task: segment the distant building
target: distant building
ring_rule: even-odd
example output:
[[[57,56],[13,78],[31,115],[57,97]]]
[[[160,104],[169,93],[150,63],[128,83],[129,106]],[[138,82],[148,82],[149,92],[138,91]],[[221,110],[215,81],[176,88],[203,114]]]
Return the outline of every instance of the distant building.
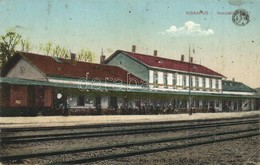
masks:
[[[223,97],[229,96],[229,99],[223,99],[223,109],[234,110],[246,110],[259,109],[260,107],[256,105],[256,100],[258,99],[250,99],[251,97],[254,98],[260,98],[260,97],[256,95],[256,90],[253,89],[240,82],[223,80],[222,82],[223,90]]]

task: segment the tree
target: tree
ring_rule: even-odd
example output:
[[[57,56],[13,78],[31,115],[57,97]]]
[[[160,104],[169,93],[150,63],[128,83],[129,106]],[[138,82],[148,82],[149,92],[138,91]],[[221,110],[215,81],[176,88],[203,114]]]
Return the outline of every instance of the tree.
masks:
[[[41,44],[40,47],[40,52],[41,50],[44,54],[49,55],[50,55],[51,51],[52,53],[53,47],[53,43],[50,41],[45,44]]]
[[[61,48],[60,53],[60,57],[67,58],[69,58],[69,54],[70,54],[68,50],[64,48]]]
[[[13,31],[8,31],[5,35],[1,35],[0,42],[0,66],[2,67],[14,54],[16,50],[17,46],[19,43],[21,39],[21,35],[20,35]]]
[[[77,59],[80,61],[90,62],[94,62],[95,58],[95,54],[89,50],[87,49],[81,49],[81,50],[77,55]]]
[[[68,58],[69,56],[69,51],[65,48],[61,47],[60,45],[56,45],[52,50],[52,56],[56,56],[62,58]]]
[[[60,55],[59,51],[60,52],[61,51],[61,47],[58,45],[56,45],[56,46],[52,48],[51,53],[52,51],[52,56],[54,56],[55,58],[55,56],[59,57]]]
[[[21,39],[21,43],[20,41],[21,47],[21,51],[26,52],[28,52],[32,50],[31,43],[28,38],[26,39]]]
[[[69,56],[69,51],[65,48],[59,45],[57,45],[55,44],[54,46],[53,42],[49,41],[49,42],[40,45],[40,50],[43,54],[53,56],[53,57],[68,58]]]

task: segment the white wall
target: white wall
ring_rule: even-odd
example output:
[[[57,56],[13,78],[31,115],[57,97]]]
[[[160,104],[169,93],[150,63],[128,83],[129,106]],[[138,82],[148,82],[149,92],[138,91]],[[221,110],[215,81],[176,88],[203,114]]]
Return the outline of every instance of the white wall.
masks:
[[[187,84],[184,84],[183,80],[184,82],[184,76],[185,76],[187,75],[180,74],[176,74],[177,81],[176,79],[177,86],[184,86]]]
[[[12,70],[11,69],[7,75],[7,77],[16,78],[27,79],[34,80],[45,81],[47,80],[45,76],[39,71],[26,61],[23,59],[19,61]]]
[[[193,87],[195,87],[195,76],[191,76],[192,80],[191,79]]]
[[[202,84],[202,77],[199,77],[198,79],[199,83],[199,87],[200,87],[204,86]]]
[[[216,87],[216,83],[215,85],[216,82],[215,81],[217,80],[213,79],[212,80],[212,89],[215,89]]]
[[[219,81],[219,89],[222,90],[222,80],[221,79],[217,81]]]
[[[175,77],[176,75],[176,85],[179,86],[180,86],[181,82],[180,81],[180,74],[176,74]]]
[[[173,74],[172,73],[168,73],[167,77],[168,85],[173,85],[173,82],[172,84],[173,80]],[[168,88],[172,88],[174,87],[170,87]]]
[[[149,70],[149,83],[151,83],[152,85],[153,81],[153,72],[154,74],[153,70]]]
[[[209,78],[205,78],[206,84],[206,88],[209,88]]]
[[[167,73],[167,81],[168,89],[164,89],[166,90],[170,90],[174,88],[173,86],[172,88],[173,82],[172,80],[174,75],[176,74],[176,85],[179,86],[179,90],[180,89],[184,86],[189,86],[189,75],[180,73],[173,72],[165,72],[157,71],[159,88],[164,88],[163,83],[163,75],[166,73]],[[222,90],[222,80],[217,78],[207,77],[205,77],[205,88],[209,88],[209,82],[210,78],[212,81],[212,89],[217,89],[216,86],[216,82],[217,80],[219,84],[219,88],[217,88]],[[196,83],[196,77],[198,77],[198,87],[203,87],[203,76],[197,76],[191,75],[190,77],[193,85],[192,88],[195,87]],[[153,88],[154,71],[153,70],[149,70],[149,78],[150,88]],[[184,75],[186,78],[186,83],[185,85],[183,81],[184,79]],[[202,90],[197,90],[200,91]],[[209,92],[211,91],[206,91]]]
[[[178,74],[178,78],[177,81],[179,86],[183,86],[183,75],[182,74]]]

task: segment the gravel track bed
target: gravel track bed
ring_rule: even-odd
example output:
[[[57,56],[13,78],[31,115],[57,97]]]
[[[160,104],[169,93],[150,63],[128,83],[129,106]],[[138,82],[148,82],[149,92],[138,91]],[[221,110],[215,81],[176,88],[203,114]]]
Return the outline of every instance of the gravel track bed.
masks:
[[[258,138],[259,136],[255,137],[213,144],[183,149],[161,152],[126,158],[122,158],[111,161],[101,161],[96,164],[193,164],[198,162],[198,164],[224,164],[230,164],[230,160],[226,158],[228,155],[235,156],[232,160],[236,160],[236,165],[240,160],[247,161],[246,158],[253,154],[251,161],[256,161],[258,158],[257,150],[259,147]],[[46,142],[42,142],[19,144],[3,145],[0,154],[5,155],[13,154],[23,152],[23,154],[28,153],[32,153],[55,150],[62,150],[74,148],[91,147],[95,146],[130,142],[172,137],[187,136],[194,134],[199,134],[220,131],[220,132],[227,131],[232,131],[259,127],[259,124],[252,124],[248,125],[235,126],[221,127],[215,127],[203,129],[179,131],[173,132],[151,133],[131,135],[114,136],[82,139],[64,140],[58,140]],[[106,154],[111,154],[143,149],[148,147],[146,146],[135,146],[126,148],[103,150],[104,151],[79,153],[75,154],[53,156],[38,158],[27,159],[20,162],[10,162],[10,164],[16,163],[29,164],[41,164],[68,160],[72,160],[86,158]],[[156,148],[179,144],[176,142],[168,142],[166,143],[149,145],[149,148]],[[237,150],[239,153],[233,154],[232,150]],[[222,151],[222,147],[227,149]],[[191,149],[194,152],[190,152]],[[254,156],[253,153],[257,153]],[[177,163],[182,162],[184,163]]]
[[[71,129],[63,129],[53,130],[37,131],[33,131],[15,132],[7,132],[1,133],[5,136],[18,136],[35,135],[39,135],[52,134],[69,133],[75,133],[86,132],[90,132],[90,133],[94,131],[110,131],[117,130],[134,129],[151,128],[153,128],[165,126],[165,127],[170,126],[177,126],[188,125],[184,123],[180,123],[178,124],[170,124],[156,125],[158,124],[152,125],[135,125],[131,126],[115,127],[107,127],[93,128],[89,128]],[[196,122],[192,124],[200,124]]]
[[[107,164],[120,165],[126,164],[129,165],[141,165],[145,164],[150,165],[170,165],[174,164],[179,165],[224,165],[259,165],[260,161],[260,151],[259,136],[236,140],[204,145],[202,146],[197,146],[189,148],[161,152],[124,158],[120,158],[115,160],[109,160],[96,162],[90,164],[101,165]]]
[[[88,138],[71,139],[61,140],[57,140],[41,142],[24,143],[18,144],[12,144],[4,145],[2,146],[2,150],[0,152],[1,155],[9,155],[13,154],[20,153],[22,148],[24,154],[27,153],[33,153],[47,151],[58,150],[62,150],[74,148],[90,147],[103,145],[123,143],[128,142],[148,140],[162,138],[176,137],[183,136],[188,136],[194,134],[198,134],[214,132],[218,131],[223,132],[223,128],[221,127],[210,127],[212,128],[197,129],[190,131],[192,130],[177,131],[173,132],[169,131],[170,132],[149,133],[132,135],[128,135],[110,136],[106,137]],[[226,131],[230,130],[234,131],[242,129],[245,129],[258,128],[259,124],[249,124],[251,125],[233,126],[224,127]]]
[[[109,160],[92,163],[93,164],[150,164],[213,164],[242,164],[246,162],[254,162],[254,164],[259,161],[259,157],[257,157],[259,150],[259,136],[257,137],[252,137],[245,139],[241,139],[233,141],[223,142],[187,148],[183,149],[173,150],[155,153],[136,156],[124,158],[120,158],[115,160]],[[136,151],[144,149],[151,149],[168,146],[172,145],[181,144],[181,142],[173,143],[155,144],[147,146],[137,146],[125,148],[117,149],[104,150],[96,152],[76,153],[78,154],[63,155],[47,157],[36,158],[23,160],[23,164],[43,164],[47,163],[64,161],[89,158],[109,154],[125,153],[131,151]],[[203,138],[198,141],[209,140],[208,138]],[[195,141],[192,140],[188,142]]]
[[[135,125],[125,126],[105,127],[107,126],[96,128],[77,128],[65,129],[47,130],[26,131],[12,132],[2,132],[1,134],[4,136],[18,136],[37,135],[54,134],[71,133],[90,132],[90,133],[94,131],[110,131],[117,130],[134,129],[153,128],[168,127],[172,127],[190,125],[195,125],[202,124],[205,122],[199,121],[195,121],[197,122],[187,123],[178,123],[160,124],[142,125]],[[218,121],[214,121],[212,123],[216,122]]]
[[[34,153],[46,151],[62,150],[71,149],[76,149],[86,147],[90,147],[115,144],[128,142],[148,140],[154,139],[165,138],[170,138],[184,136],[214,132],[223,132],[222,127],[212,127],[210,128],[198,129],[192,130],[174,131],[155,133],[149,133],[132,135],[110,136],[106,137],[88,138],[71,139],[40,142],[25,143],[17,144],[12,144],[2,145],[0,153],[2,155],[10,155],[17,154],[21,153],[21,148],[23,154],[30,153]],[[234,131],[244,129],[256,128],[260,125],[256,124],[248,124],[246,125],[236,126],[231,126],[225,127],[225,131],[231,130]]]

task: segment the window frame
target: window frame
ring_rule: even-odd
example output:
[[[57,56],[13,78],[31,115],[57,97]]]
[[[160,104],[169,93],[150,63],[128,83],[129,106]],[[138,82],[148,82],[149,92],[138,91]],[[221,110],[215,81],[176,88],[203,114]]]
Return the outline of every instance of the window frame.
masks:
[[[158,73],[159,72],[155,71],[153,73],[153,82],[154,88],[158,88]]]

